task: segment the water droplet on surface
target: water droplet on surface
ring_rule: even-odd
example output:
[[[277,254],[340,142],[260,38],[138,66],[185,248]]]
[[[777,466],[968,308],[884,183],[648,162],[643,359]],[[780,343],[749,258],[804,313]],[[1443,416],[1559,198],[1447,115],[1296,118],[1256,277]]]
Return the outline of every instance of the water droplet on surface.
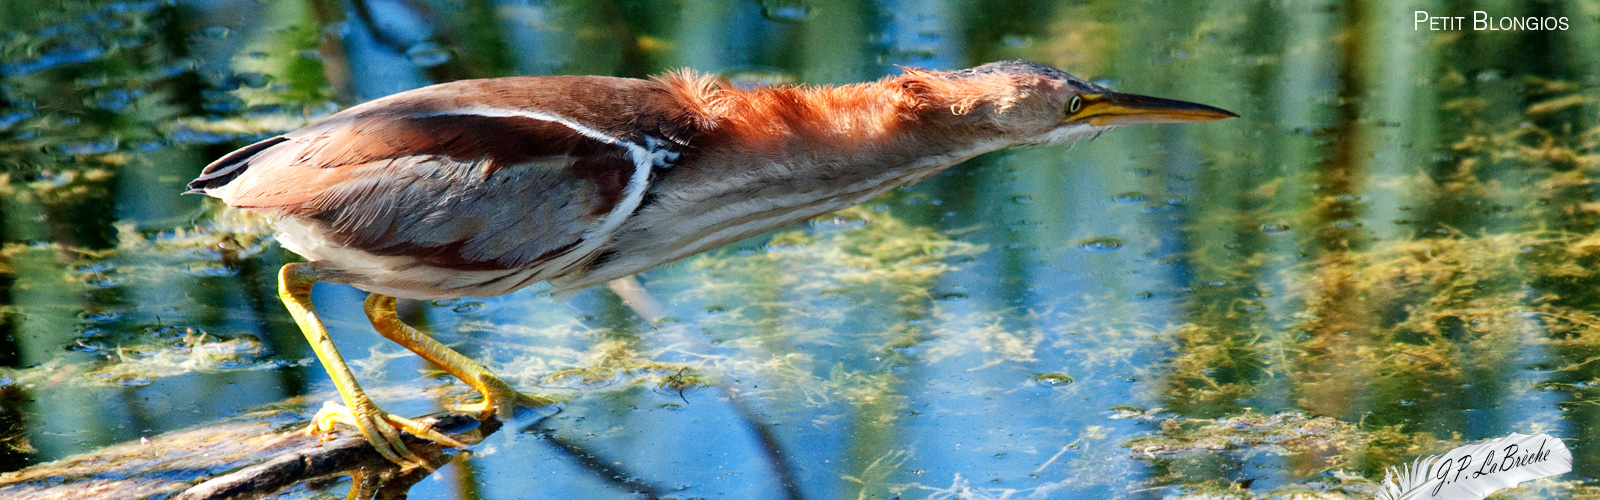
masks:
[[[1025,205],[1033,203],[1033,197],[1028,195],[1019,195],[1012,198],[1012,201],[1017,204]]]
[[[406,52],[407,58],[415,65],[425,68],[437,66],[443,64],[451,59],[451,55],[449,51],[435,43],[425,42],[410,47]]]
[[[1261,225],[1260,230],[1264,233],[1280,233],[1289,230],[1290,228],[1289,224],[1277,223],[1267,223]]]
[[[816,14],[814,8],[804,2],[799,2],[792,0],[768,0],[761,3],[761,13],[766,19],[778,22],[791,23],[801,23],[807,21]]]
[[[1062,373],[1047,373],[1038,375],[1033,378],[1033,382],[1041,386],[1053,388],[1067,386],[1075,381],[1072,376]]]
[[[1114,251],[1123,247],[1124,243],[1122,239],[1111,237],[1102,237],[1084,240],[1078,243],[1078,247],[1082,250],[1089,253],[1105,253]]]
[[[1148,198],[1144,193],[1138,192],[1125,192],[1114,196],[1113,200],[1115,203],[1127,205],[1138,204],[1145,202]]]
[[[840,215],[835,215],[831,217],[822,217],[814,218],[809,221],[814,228],[826,230],[830,229],[834,230],[853,229],[863,227],[869,224],[870,220],[859,217],[851,217]]]
[[[229,28],[222,26],[210,26],[200,30],[199,35],[206,38],[215,39],[220,39],[230,36],[233,32]]]
[[[1013,34],[1002,37],[1001,43],[1008,47],[1017,48],[1024,48],[1032,45],[1033,41],[1030,37],[1022,35],[1017,35]]]

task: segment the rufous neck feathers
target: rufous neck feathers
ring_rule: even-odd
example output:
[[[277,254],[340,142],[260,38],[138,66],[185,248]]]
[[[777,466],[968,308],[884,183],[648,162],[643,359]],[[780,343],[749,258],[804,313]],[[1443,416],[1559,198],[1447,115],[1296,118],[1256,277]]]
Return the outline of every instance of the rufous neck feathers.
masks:
[[[702,130],[713,130],[723,145],[747,151],[767,151],[769,155],[835,153],[850,155],[904,146],[936,150],[961,149],[974,143],[1002,139],[1006,135],[994,118],[1014,100],[1015,89],[1010,79],[1002,75],[980,78],[948,79],[945,74],[908,69],[907,73],[871,82],[838,86],[801,85],[740,87],[710,76],[678,71],[657,79],[668,86]]]

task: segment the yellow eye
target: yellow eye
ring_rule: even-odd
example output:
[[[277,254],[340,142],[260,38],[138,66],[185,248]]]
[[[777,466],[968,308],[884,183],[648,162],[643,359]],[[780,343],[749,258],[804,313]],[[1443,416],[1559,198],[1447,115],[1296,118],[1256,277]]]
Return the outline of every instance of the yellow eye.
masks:
[[[1082,101],[1081,96],[1075,95],[1071,97],[1067,106],[1067,112],[1070,114],[1075,114],[1081,110],[1082,106]]]

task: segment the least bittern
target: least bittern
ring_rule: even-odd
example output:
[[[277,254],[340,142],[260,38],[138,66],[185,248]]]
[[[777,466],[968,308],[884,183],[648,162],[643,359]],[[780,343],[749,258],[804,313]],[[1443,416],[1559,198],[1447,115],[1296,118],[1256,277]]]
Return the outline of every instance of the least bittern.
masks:
[[[409,91],[353,107],[300,129],[244,147],[210,164],[188,187],[238,207],[273,217],[281,245],[309,261],[283,266],[279,294],[327,369],[347,406],[328,405],[315,419],[312,431],[327,431],[336,421],[354,425],[382,455],[400,464],[417,462],[400,440],[397,428],[454,447],[459,443],[416,422],[383,412],[363,393],[329,338],[309,298],[313,282],[345,283],[370,292],[365,309],[377,331],[473,386],[483,395],[479,418],[509,417],[515,406],[534,402],[471,360],[401,322],[395,311],[395,298],[430,299],[501,295],[542,281],[566,291],[603,283],[871,198],[891,188],[913,183],[980,154],[1011,146],[1080,141],[1122,125],[1216,120],[1237,116],[1222,109],[1186,102],[1118,93],[1042,64],[1009,60],[950,73],[910,69],[900,76],[846,86],[741,87],[683,70],[647,80],[585,76],[515,77],[447,83]]]

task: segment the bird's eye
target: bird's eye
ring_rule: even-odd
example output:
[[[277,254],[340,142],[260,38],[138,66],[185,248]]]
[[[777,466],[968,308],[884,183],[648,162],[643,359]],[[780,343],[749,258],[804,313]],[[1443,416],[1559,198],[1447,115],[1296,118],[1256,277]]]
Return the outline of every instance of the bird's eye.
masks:
[[[1070,114],[1075,114],[1081,110],[1082,106],[1082,101],[1081,97],[1077,95],[1073,95],[1069,101],[1067,108],[1067,112]]]

